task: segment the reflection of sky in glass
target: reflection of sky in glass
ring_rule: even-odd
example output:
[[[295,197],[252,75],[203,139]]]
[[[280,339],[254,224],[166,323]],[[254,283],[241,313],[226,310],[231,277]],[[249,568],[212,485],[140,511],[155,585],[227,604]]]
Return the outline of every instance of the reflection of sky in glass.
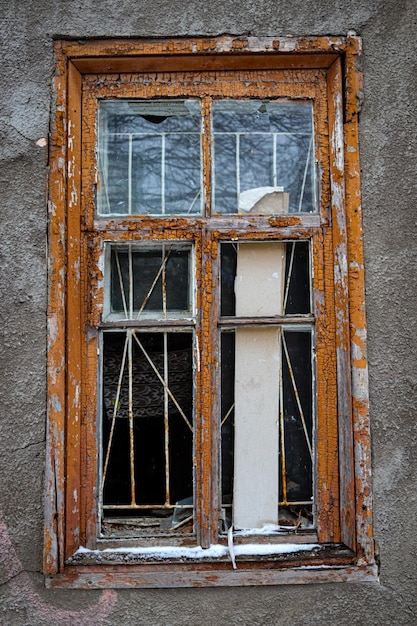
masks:
[[[259,100],[245,101],[214,101],[213,108],[214,157],[214,169],[213,184],[215,213],[237,213],[239,204],[240,194],[259,187],[283,188],[284,193],[289,194],[289,212],[311,212],[316,210],[315,201],[313,126],[312,102],[264,102]]]
[[[98,213],[104,215],[199,215],[203,210],[200,103],[195,100],[156,100],[140,101],[108,100],[100,103],[98,156],[99,170]],[[313,127],[313,108],[311,102],[295,102],[250,100],[244,101],[221,100],[213,102],[213,153],[212,186],[215,213],[233,213],[249,211],[253,205],[252,197],[260,198],[274,191],[283,191],[288,201],[289,213],[316,211]],[[276,208],[274,203],[267,211],[279,213],[288,209]]]
[[[200,214],[202,209],[201,174],[201,119],[200,106],[197,101],[120,101],[101,101],[99,119],[100,123],[99,154],[100,187],[98,197],[99,214],[154,214]]]

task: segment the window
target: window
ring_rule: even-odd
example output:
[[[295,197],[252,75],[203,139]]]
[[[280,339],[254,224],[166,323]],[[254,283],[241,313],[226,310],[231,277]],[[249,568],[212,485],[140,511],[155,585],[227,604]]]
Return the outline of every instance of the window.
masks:
[[[57,43],[57,116],[51,158],[49,342],[49,409],[45,567],[49,585],[123,586],[241,584],[313,581],[373,577],[364,327],[357,142],[358,42],[357,38],[311,40],[227,40],[155,42]]]

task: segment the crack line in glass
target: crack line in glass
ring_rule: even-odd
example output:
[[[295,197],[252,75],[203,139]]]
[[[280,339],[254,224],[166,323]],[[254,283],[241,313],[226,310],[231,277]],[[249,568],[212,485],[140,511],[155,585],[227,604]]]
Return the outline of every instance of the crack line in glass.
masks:
[[[308,151],[307,154],[303,177],[301,190],[300,195],[299,205],[298,212],[302,212],[302,206],[306,181],[308,168],[310,163],[310,158],[311,150],[313,142],[313,133],[310,138]]]
[[[122,273],[121,270],[119,256],[117,248],[115,250],[115,254],[117,269],[119,280],[120,287],[123,306],[125,314],[125,317],[128,318],[127,305],[124,286]]]

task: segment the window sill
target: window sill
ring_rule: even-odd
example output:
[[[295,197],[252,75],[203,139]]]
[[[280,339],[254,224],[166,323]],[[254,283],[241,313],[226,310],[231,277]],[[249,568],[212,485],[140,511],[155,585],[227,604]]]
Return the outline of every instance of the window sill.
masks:
[[[96,550],[79,549],[67,562],[63,574],[46,577],[46,587],[51,588],[59,587],[80,588],[131,588],[227,586],[270,585],[328,582],[377,581],[377,569],[375,565],[357,561],[352,551],[342,545],[296,544],[280,544],[270,545],[248,544],[234,546],[237,569],[233,569],[228,547],[219,544],[205,550],[199,547],[153,548],[111,548]]]

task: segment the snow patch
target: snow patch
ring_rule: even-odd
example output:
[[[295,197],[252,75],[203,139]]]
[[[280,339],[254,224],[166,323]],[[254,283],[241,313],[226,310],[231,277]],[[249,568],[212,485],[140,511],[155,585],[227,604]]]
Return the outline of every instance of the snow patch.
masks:
[[[76,551],[74,556],[78,555],[123,554],[129,554],[143,557],[145,559],[155,558],[160,559],[208,559],[219,558],[229,556],[229,547],[218,544],[212,544],[208,549],[204,549],[200,546],[192,547],[177,547],[173,546],[149,547],[136,547],[106,548],[102,550],[91,550],[81,547]],[[296,544],[288,543],[286,544],[258,544],[234,545],[233,548],[235,556],[256,556],[292,553],[302,551],[311,551],[315,548],[319,547],[319,544]]]

